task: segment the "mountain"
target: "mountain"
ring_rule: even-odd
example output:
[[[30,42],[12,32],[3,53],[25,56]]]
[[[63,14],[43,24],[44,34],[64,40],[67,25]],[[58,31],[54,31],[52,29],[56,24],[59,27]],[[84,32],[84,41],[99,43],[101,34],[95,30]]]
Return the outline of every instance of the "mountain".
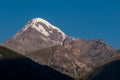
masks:
[[[58,46],[54,46],[50,48],[48,48],[41,50],[26,54],[24,55],[30,58],[36,62],[45,65],[52,67],[54,69],[59,71],[72,77],[77,80],[81,79],[79,78],[84,78],[84,76],[85,76],[96,68],[100,66],[107,61],[117,56],[120,56],[120,55],[119,51],[112,49],[107,46],[108,47],[104,46],[101,46],[104,44],[102,44],[98,42],[97,42],[99,46],[95,47],[94,45],[96,45],[96,42],[92,41],[89,41],[89,43],[92,43],[86,46],[82,46],[86,49],[82,49],[80,53],[76,46],[76,45],[71,49],[70,49],[66,47]],[[84,41],[86,42],[82,42],[82,43],[86,44],[84,43],[88,44],[88,42],[88,41]],[[95,49],[91,49],[93,48],[93,45]],[[72,45],[74,45],[73,43]],[[96,49],[97,48],[99,49]]]
[[[27,58],[11,50],[4,47],[0,46],[0,80],[75,80],[70,77],[57,71],[52,69],[52,68],[42,65],[38,64]]]
[[[69,50],[64,48],[60,46],[54,46],[50,48],[49,48],[34,52],[26,54],[26,56],[30,58],[36,62],[38,63],[42,63],[41,64],[49,66],[54,69],[70,76],[76,79],[80,79],[79,78],[92,70],[92,67],[88,66],[87,64],[82,61],[77,57],[70,51]]]
[[[92,72],[88,77],[89,78],[85,80],[120,80],[120,61],[120,57],[117,58],[118,60],[114,60],[106,64],[102,65],[94,70]],[[118,58],[119,58],[119,59],[118,59]]]
[[[17,33],[11,38],[3,43],[2,45],[9,48],[14,50],[18,52],[20,52],[34,61],[40,64],[48,66],[54,69],[70,76],[77,80],[77,79],[84,78],[84,76],[85,76],[96,68],[100,66],[107,61],[115,57],[120,56],[120,51],[116,49],[112,48],[113,47],[107,44],[107,43],[100,39],[98,40],[87,40],[80,38],[73,38],[68,36],[58,28],[54,26],[48,22],[43,19],[39,18],[35,18],[30,21]]]
[[[41,49],[55,45],[61,45],[63,41],[67,36],[58,28],[54,26],[48,22],[41,18],[35,18],[31,20],[24,26],[24,27],[11,38],[5,42],[4,41],[3,45],[19,52],[23,53],[23,54],[27,53]]]

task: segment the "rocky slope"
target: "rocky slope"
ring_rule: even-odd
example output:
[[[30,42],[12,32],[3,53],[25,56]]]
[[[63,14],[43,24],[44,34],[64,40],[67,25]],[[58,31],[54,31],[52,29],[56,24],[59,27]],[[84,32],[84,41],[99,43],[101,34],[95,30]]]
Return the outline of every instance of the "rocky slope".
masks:
[[[87,64],[82,61],[77,57],[70,51],[69,50],[64,48],[60,46],[55,46],[50,48],[49,48],[38,51],[32,53],[26,54],[26,56],[37,62],[42,64],[45,65],[49,66],[56,70],[68,75],[75,78],[76,79],[78,79],[82,76],[86,74],[86,73],[91,71],[93,69],[87,65]]]
[[[3,45],[19,52],[23,53],[23,54],[27,53],[41,49],[56,45],[61,45],[63,40],[67,37],[60,29],[54,26],[48,22],[41,18],[35,18],[33,19],[26,24],[22,29],[11,38],[3,43]]]
[[[76,39],[70,38],[68,38],[64,40],[64,44],[63,45],[65,49],[67,49],[73,53],[73,55],[74,55],[82,61],[85,61],[83,62],[91,66],[95,66],[100,64],[102,62],[113,57],[119,56],[120,54],[119,50],[117,50],[113,48],[105,42],[102,40],[87,40],[80,38]]]
[[[57,71],[52,69],[52,68],[38,64],[27,58],[11,50],[4,47],[1,47],[0,45],[0,80],[73,80],[72,78],[64,74],[61,74],[61,73]]]

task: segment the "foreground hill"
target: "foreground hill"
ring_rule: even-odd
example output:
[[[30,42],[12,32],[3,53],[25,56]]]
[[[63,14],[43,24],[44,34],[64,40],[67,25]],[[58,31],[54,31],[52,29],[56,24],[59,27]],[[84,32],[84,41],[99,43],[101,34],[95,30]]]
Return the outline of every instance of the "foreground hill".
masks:
[[[118,60],[113,61],[103,65],[94,70],[90,75],[87,80],[120,80],[120,56],[119,59],[117,57]]]
[[[4,47],[0,46],[0,80],[74,80],[66,75],[62,74],[55,70],[51,69],[51,68],[46,66],[40,65],[25,57],[11,50]]]

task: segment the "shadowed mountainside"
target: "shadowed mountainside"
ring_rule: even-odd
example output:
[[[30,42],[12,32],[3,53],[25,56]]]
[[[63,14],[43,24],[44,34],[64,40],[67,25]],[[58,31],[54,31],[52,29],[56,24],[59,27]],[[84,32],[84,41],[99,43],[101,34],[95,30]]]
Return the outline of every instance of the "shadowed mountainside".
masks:
[[[52,68],[42,65],[40,65],[25,57],[11,50],[4,47],[1,47],[0,45],[0,80],[75,80],[70,77],[66,75],[62,74],[61,73],[57,71],[52,69]]]
[[[120,56],[119,59],[117,58],[119,60],[112,61],[99,67],[92,72],[89,76],[87,80],[120,80]],[[114,59],[115,59],[115,58],[114,57]]]

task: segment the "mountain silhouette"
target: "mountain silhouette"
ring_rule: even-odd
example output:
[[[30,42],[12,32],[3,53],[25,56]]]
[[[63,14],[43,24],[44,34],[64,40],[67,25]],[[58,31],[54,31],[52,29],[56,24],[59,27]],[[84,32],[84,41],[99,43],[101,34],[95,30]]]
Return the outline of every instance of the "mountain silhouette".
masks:
[[[106,63],[105,64],[100,66],[94,70],[92,72],[89,76],[87,80],[120,80],[120,57],[116,57],[118,58],[113,58],[118,60],[108,61],[110,62]]]

